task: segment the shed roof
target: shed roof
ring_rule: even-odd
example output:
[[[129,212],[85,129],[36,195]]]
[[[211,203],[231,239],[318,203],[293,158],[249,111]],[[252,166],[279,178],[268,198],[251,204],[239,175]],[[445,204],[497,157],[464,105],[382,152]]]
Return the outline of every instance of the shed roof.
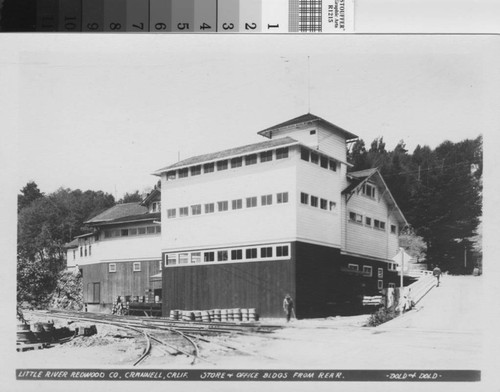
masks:
[[[258,132],[258,134],[269,138],[272,137],[272,131],[289,127],[297,125],[318,122],[323,124],[328,128],[333,129],[342,133],[344,137],[348,140],[357,139],[358,136],[341,128],[338,126],[320,117],[310,113],[305,114],[270,127]]]
[[[126,203],[122,204],[118,204],[108,209],[89,220],[83,223],[87,224],[91,224],[101,222],[109,221],[121,218],[126,216],[130,216],[134,215],[147,213],[148,211],[147,207],[142,206],[138,203]]]
[[[78,247],[78,238],[76,238],[71,241],[65,244],[64,247],[64,248],[69,249]]]
[[[111,220],[95,223],[95,226],[100,226],[118,224],[134,222],[145,221],[158,221],[161,219],[161,215],[160,211],[155,213],[146,213],[126,216],[119,218]]]
[[[263,150],[292,145],[299,144],[298,141],[290,137],[284,137],[282,138],[274,139],[252,144],[229,149],[217,152],[191,157],[160,169],[154,172],[153,174],[158,175],[168,170],[180,168],[193,165],[215,161],[228,158],[252,153]]]

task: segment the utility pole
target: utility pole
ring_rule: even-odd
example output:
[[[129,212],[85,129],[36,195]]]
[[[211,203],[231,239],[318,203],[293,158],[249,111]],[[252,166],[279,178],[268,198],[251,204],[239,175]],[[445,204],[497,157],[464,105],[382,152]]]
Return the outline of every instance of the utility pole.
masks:
[[[401,290],[403,289],[404,285],[403,281],[404,269],[404,252],[402,248],[400,248],[401,258],[401,269],[400,282],[400,286]]]

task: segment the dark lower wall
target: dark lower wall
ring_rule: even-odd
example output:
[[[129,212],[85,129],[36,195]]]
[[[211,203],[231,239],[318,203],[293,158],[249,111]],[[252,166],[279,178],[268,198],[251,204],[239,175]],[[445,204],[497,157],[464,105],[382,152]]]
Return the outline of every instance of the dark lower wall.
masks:
[[[288,292],[295,297],[293,249],[292,250],[292,260],[272,260],[256,262],[247,262],[190,266],[168,267],[163,269],[163,314],[168,315],[171,309],[188,310],[201,310],[233,308],[256,308],[258,314],[263,317],[284,317],[282,305],[284,297]]]
[[[84,301],[88,303],[97,303],[104,304],[108,306],[113,303],[117,296],[144,296],[146,290],[158,288],[158,284],[150,280],[151,276],[159,273],[159,261],[141,261],[141,271],[134,272],[132,266],[133,262],[122,262],[116,263],[116,272],[109,272],[109,263],[101,263],[79,266],[83,274],[83,289]],[[99,301],[94,300],[92,292],[95,283],[99,283]]]

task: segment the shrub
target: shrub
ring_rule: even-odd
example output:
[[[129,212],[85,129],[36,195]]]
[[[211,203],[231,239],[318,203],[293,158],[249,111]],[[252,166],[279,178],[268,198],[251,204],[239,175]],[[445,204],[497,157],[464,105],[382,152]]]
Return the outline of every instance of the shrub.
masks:
[[[384,323],[393,319],[399,315],[399,311],[398,313],[393,307],[389,308],[383,307],[379,309],[374,313],[372,313],[366,325],[367,326],[369,326],[374,327]]]

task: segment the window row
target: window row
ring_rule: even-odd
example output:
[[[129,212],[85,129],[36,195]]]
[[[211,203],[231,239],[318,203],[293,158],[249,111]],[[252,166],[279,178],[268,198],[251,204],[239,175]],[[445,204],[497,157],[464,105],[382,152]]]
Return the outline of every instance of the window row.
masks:
[[[325,210],[334,211],[335,211],[337,206],[336,202],[327,200],[327,199],[320,198],[316,196],[307,194],[308,193],[301,192],[300,196],[300,200],[301,204],[308,205]]]
[[[184,168],[176,170],[167,171],[167,180],[174,180],[178,178],[185,178],[189,176],[199,176],[197,175],[212,173],[216,171],[222,171],[235,168],[257,164],[258,162],[262,163],[272,161],[274,156],[276,160],[284,159],[289,157],[289,150],[289,147],[279,148],[275,150],[266,151],[259,153],[250,154],[242,157],[237,157],[204,164],[195,165],[188,168]]]
[[[365,276],[372,277],[373,275],[373,270],[372,266],[363,265],[362,270],[362,271]],[[359,271],[359,265],[357,264],[348,264],[348,269],[350,270]],[[379,278],[383,278],[384,276],[384,269],[382,268],[377,268],[377,277]],[[390,269],[391,271],[391,263],[389,263],[387,267],[389,271]]]
[[[207,263],[217,262],[244,261],[259,261],[269,259],[285,259],[290,257],[290,247],[287,243],[286,245],[273,245],[257,247],[238,248],[190,252],[170,253],[165,255],[165,266]]]
[[[377,219],[373,219],[370,217],[364,216],[364,225],[368,227],[372,227],[381,230],[385,231],[386,227],[386,222]],[[354,223],[363,224],[363,215],[350,211],[349,214],[349,221]],[[391,234],[397,234],[397,225],[390,225],[390,230]]]
[[[82,245],[79,246],[80,256],[80,257],[84,257],[91,256],[92,247],[89,243],[88,247],[87,245],[82,246]],[[75,251],[73,251],[73,259],[75,259]]]
[[[177,208],[167,209],[167,219],[173,219],[179,217],[183,217],[214,213],[215,212],[222,212],[230,210],[228,209],[236,210],[244,208],[242,207],[250,208],[257,207],[259,202],[259,197],[255,196],[251,197],[236,199],[229,201],[225,200],[211,203],[199,204]],[[282,192],[275,195],[269,194],[260,196],[260,205],[263,206],[272,205],[273,203],[280,204],[288,203],[289,199],[288,192]]]
[[[132,267],[132,271],[135,272],[140,272],[141,270],[141,263],[139,262],[133,262]],[[116,263],[109,263],[108,266],[108,271],[109,273],[113,273],[117,272],[117,267]]]
[[[147,226],[130,228],[120,229],[114,229],[104,230],[104,238],[108,238],[123,237],[141,235],[149,235],[161,233],[161,228],[160,224],[155,226]]]
[[[333,171],[337,171],[337,161],[334,160],[326,156],[313,151],[303,147],[301,149],[301,159],[305,161],[312,162],[310,163],[316,164],[325,169],[328,169]]]

